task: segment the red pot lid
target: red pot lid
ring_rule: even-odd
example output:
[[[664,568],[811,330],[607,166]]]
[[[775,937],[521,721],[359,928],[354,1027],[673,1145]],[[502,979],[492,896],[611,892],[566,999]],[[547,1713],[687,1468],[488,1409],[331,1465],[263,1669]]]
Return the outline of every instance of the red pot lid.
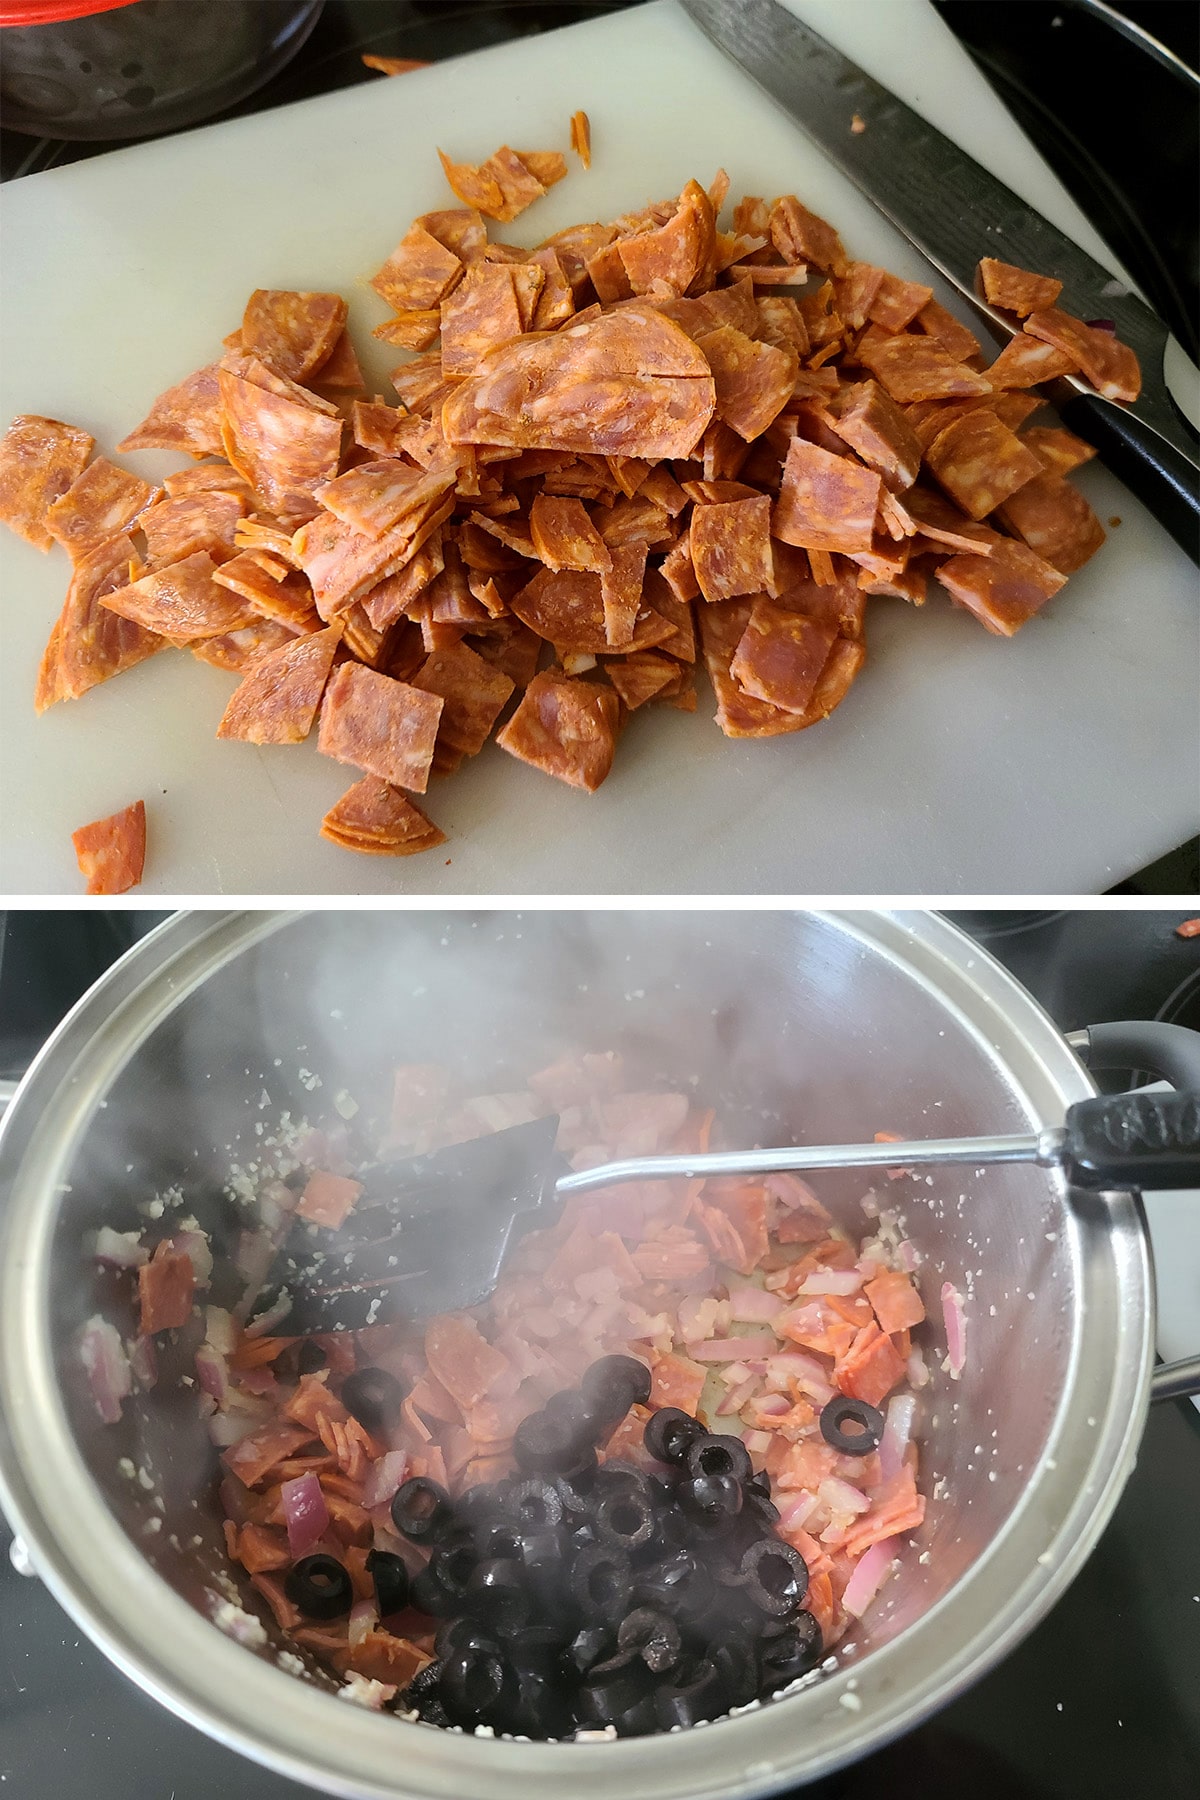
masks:
[[[26,26],[65,21],[113,10],[133,4],[135,0],[0,0],[0,26]]]

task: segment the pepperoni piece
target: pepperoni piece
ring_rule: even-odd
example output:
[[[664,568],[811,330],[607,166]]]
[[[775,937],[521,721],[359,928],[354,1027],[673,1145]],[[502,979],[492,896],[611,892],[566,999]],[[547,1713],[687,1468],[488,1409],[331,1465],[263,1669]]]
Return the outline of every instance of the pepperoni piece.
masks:
[[[1027,335],[1018,335],[1013,337],[986,371],[987,379],[995,390],[1027,388],[1078,371],[1076,361],[1061,348]]]
[[[442,318],[440,308],[408,311],[374,329],[372,335],[381,341],[419,351],[425,351],[433,345],[440,334]]]
[[[160,501],[143,512],[138,523],[146,539],[151,568],[167,567],[200,552],[206,552],[218,563],[235,555],[235,535],[237,523],[250,510],[244,495],[215,489]]]
[[[988,408],[982,408],[952,422],[934,439],[925,454],[926,464],[940,484],[971,519],[980,520],[1041,471],[1039,460]]]
[[[910,487],[920,472],[922,448],[908,420],[893,400],[876,382],[869,380],[841,388],[829,410],[830,428],[894,491],[900,492]]]
[[[708,363],[715,383],[715,415],[747,441],[762,435],[791,399],[799,363],[794,352],[752,339],[732,325],[723,325],[696,340]]]
[[[661,572],[679,603],[685,603],[698,597],[700,590],[691,556],[690,534],[681,539],[662,561]]]
[[[218,379],[219,365],[214,363],[203,367],[157,396],[145,420],[115,446],[123,452],[141,449],[173,449],[197,455],[223,454]]]
[[[846,552],[870,550],[882,489],[881,476],[844,457],[834,455],[799,438],[790,443],[772,524],[773,535],[802,548]]]
[[[761,738],[793,732],[803,727],[803,717],[747,695],[731,672],[731,663],[748,624],[752,606],[748,599],[737,599],[700,607],[699,625],[704,658],[717,700],[716,722],[725,735],[732,738]]]
[[[593,572],[542,569],[515,595],[511,603],[512,613],[540,636],[553,643],[560,653],[599,655],[610,648],[606,630],[602,578]],[[644,605],[637,614],[628,649],[650,649],[671,635],[672,627],[649,607]]]
[[[337,338],[328,357],[317,369],[313,378],[322,389],[363,391],[364,383],[362,371],[348,331],[343,329]]]
[[[812,701],[819,677],[827,662],[837,634],[835,629],[763,597],[754,601],[743,634],[732,657],[730,672],[747,694],[791,713],[803,714]]]
[[[526,689],[536,673],[543,647],[543,640],[526,626],[515,619],[506,619],[500,622],[503,628],[473,640],[472,645],[478,655],[512,679],[518,689]]]
[[[464,265],[459,256],[442,242],[418,220],[413,224],[384,264],[371,279],[370,285],[397,311],[435,308],[465,274]]]
[[[992,634],[1010,637],[1064,585],[1066,577],[1024,544],[1005,539],[996,541],[988,555],[961,553],[938,565],[936,577],[959,604],[971,611]]]
[[[457,197],[470,207],[501,222],[510,222],[547,191],[547,187],[566,175],[565,161],[559,153],[529,153],[529,159],[504,145],[480,166],[454,163],[439,149],[438,154],[448,182]]]
[[[445,1314],[430,1320],[426,1326],[424,1347],[429,1370],[464,1411],[474,1407],[501,1384],[511,1369],[510,1361],[502,1352],[483,1338],[473,1320],[463,1315]]]
[[[403,520],[374,541],[331,514],[321,514],[298,531],[293,542],[297,559],[312,584],[315,604],[322,618],[328,620],[345,610],[403,567],[453,510],[453,499],[444,499],[423,513]]]
[[[336,477],[341,450],[342,421],[226,369],[218,370],[222,441],[227,459],[272,509],[283,516],[309,506],[316,488]]]
[[[494,348],[520,336],[528,320],[522,318],[512,264],[482,262],[475,265],[441,305],[442,368],[446,375],[465,376],[473,373],[481,357]],[[545,275],[538,269],[539,286]]]
[[[785,264],[810,263],[820,270],[839,277],[847,271],[848,261],[838,233],[825,221],[804,207],[793,194],[776,200],[769,211],[768,229],[773,247]]]
[[[586,112],[579,110],[572,114],[570,122],[570,139],[571,147],[579,156],[585,170],[590,169],[591,159],[590,121]]]
[[[419,216],[414,221],[415,225],[421,227],[446,249],[453,253],[466,266],[482,257],[488,248],[486,228],[478,211],[469,207],[436,210]]]
[[[97,685],[148,658],[164,646],[165,638],[103,607],[105,596],[127,585],[131,565],[136,559],[131,538],[118,534],[89,553],[75,567],[64,606],[43,659],[35,704],[39,713],[57,700],[78,698]]]
[[[99,598],[103,607],[180,644],[237,630],[253,622],[254,610],[243,598],[214,582],[215,566],[209,554],[201,551],[165,569],[152,572]]]
[[[463,756],[475,755],[482,749],[498,717],[516,687],[511,678],[488,663],[462,642],[431,654],[411,681],[412,687],[441,698],[444,703],[438,727],[438,748]]]
[[[338,294],[258,289],[249,297],[241,327],[241,345],[244,352],[259,358],[279,375],[301,383],[327,362],[346,324],[347,305]]]
[[[968,363],[981,355],[981,343],[968,328],[935,299],[930,298],[915,316],[912,322],[916,329],[938,339],[950,357],[961,363]]]
[[[441,529],[434,531],[402,568],[369,590],[360,602],[373,626],[378,630],[386,630],[426,592],[445,565]]]
[[[889,272],[880,270],[880,280],[875,283],[867,310],[867,318],[887,331],[896,332],[904,330],[933,299],[932,289],[924,285],[905,281]]]
[[[1048,473],[1063,475],[1094,458],[1097,452],[1094,447],[1063,427],[1030,427],[1022,435],[1022,441],[1038,458]]]
[[[678,326],[652,310],[629,308],[568,325],[550,336],[519,340],[486,355],[475,373],[445,401],[441,421],[450,443],[480,443],[642,457],[649,460],[689,455],[714,413],[715,393],[711,372],[702,352]]]
[[[538,493],[533,500],[530,513],[530,530],[532,543],[538,557],[551,570],[570,569],[600,572],[611,569],[613,562],[612,553],[600,535],[581,500]]]
[[[1105,397],[1126,403],[1134,402],[1141,392],[1141,375],[1137,357],[1133,350],[1119,341],[1114,332],[1089,325],[1052,306],[1032,312],[1024,324],[1024,331],[1072,358],[1086,379]]]
[[[57,420],[34,415],[21,415],[14,420],[0,441],[0,520],[43,552],[50,549],[54,538],[46,522],[51,507],[65,495],[83,472],[95,444],[89,433]]]
[[[213,579],[220,585],[243,597],[258,615],[266,619],[275,619],[297,631],[318,632],[321,622],[312,602],[311,590],[302,576],[291,575],[285,565],[275,564],[282,572],[282,577],[262,567],[259,553],[246,552],[217,567]]]
[[[610,568],[601,571],[600,584],[605,634],[608,645],[615,649],[631,647],[636,639],[638,618],[642,603],[648,550],[643,542],[636,542],[616,547],[610,554]],[[672,633],[663,631],[659,641]],[[643,629],[642,642],[646,641],[646,633]]]
[[[906,494],[903,511],[916,527],[921,537],[936,545],[977,554],[988,554],[1000,536],[992,527],[972,521],[942,495],[918,484]]]
[[[195,1279],[193,1264],[185,1251],[173,1251],[166,1240],[159,1243],[149,1261],[138,1270],[138,1280],[141,1336],[148,1337],[163,1331],[182,1328],[191,1316]]]
[[[144,802],[139,800],[121,811],[80,828],[71,835],[79,869],[87,881],[86,893],[91,894],[120,894],[139,884],[142,878],[146,847],[146,819]]]
[[[443,702],[440,698],[353,663],[342,663],[329,682],[321,712],[319,747],[321,753],[351,764],[395,786],[422,793],[426,790]]]
[[[692,514],[689,535],[691,559],[701,593],[707,602],[726,600],[739,595],[761,593],[773,583],[773,566],[770,538],[771,500],[765,495],[722,503],[697,505]]]
[[[128,528],[149,503],[154,492],[149,483],[99,456],[78,475],[67,490],[45,511],[44,520],[45,531],[68,550],[74,563],[80,562],[105,543]]]
[[[682,667],[670,657],[653,652],[640,652],[610,660],[606,665],[608,676],[626,708],[632,711],[680,683],[683,677]]]
[[[430,66],[428,61],[420,59],[398,58],[372,54],[362,54],[360,60],[365,67],[392,77],[421,68]]]
[[[294,641],[295,633],[278,620],[257,618],[252,624],[234,631],[194,641],[187,646],[196,659],[239,675],[243,674],[264,656]]]
[[[334,516],[371,541],[378,541],[401,523],[423,515],[455,485],[456,466],[447,462],[427,470],[415,469],[390,458],[364,463],[316,490],[314,497]]]
[[[1053,278],[1032,273],[1021,268],[986,256],[979,261],[977,274],[984,297],[990,304],[1023,317],[1040,310],[1054,307],[1062,290],[1062,283]]]
[[[310,1175],[295,1210],[297,1217],[331,1230],[339,1230],[352,1211],[363,1190],[361,1183],[348,1177],[324,1170],[314,1170]]]
[[[938,338],[925,335],[889,334],[872,325],[863,335],[854,354],[857,362],[871,371],[893,399],[902,404],[927,399],[982,395],[992,391],[991,379],[970,369],[949,354]]]
[[[1048,473],[1035,476],[1009,497],[1000,510],[1001,521],[1033,551],[1064,576],[1074,573],[1092,557],[1105,541],[1106,532],[1083,494],[1061,475]]]
[[[615,752],[620,703],[615,692],[594,682],[567,677],[551,671],[533,677],[515,713],[497,736],[496,742],[511,755],[575,787],[594,792],[609,774]]]
[[[221,739],[239,739],[256,744],[292,744],[304,741],[313,726],[341,635],[340,629],[333,627],[300,638],[258,660],[231,698],[215,734]]]
[[[372,776],[366,776],[349,789],[322,820],[321,835],[340,847],[364,854],[403,856],[417,854],[443,844],[447,838],[423,813],[396,788]]]
[[[680,296],[709,269],[713,255],[715,226],[714,209],[708,196],[695,180],[689,180],[681,194],[673,217],[657,229],[618,240],[615,246],[631,294],[671,291]]]

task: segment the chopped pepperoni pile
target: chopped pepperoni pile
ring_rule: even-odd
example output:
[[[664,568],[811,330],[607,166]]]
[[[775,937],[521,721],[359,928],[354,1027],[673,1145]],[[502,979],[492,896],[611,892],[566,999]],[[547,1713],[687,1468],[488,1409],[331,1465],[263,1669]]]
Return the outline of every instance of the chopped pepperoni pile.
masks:
[[[978,276],[987,303],[1013,317],[1014,337],[988,365],[974,334],[920,285],[848,256],[835,229],[793,197],[740,199],[722,229],[728,176],[607,222],[573,225],[529,249],[489,238],[486,219],[510,224],[567,173],[562,154],[503,147],[478,166],[440,157],[457,204],[416,218],[370,282],[394,314],[374,335],[411,353],[390,377],[398,401],[367,393],[339,294],[257,289],[215,358],[162,394],[119,449],[173,449],[196,460],[157,487],[93,454],[89,434],[49,418],[19,417],[0,443],[0,518],[44,551],[59,541],[74,562],[69,591],[37,678],[39,712],[171,646],[242,677],[217,734],[255,744],[301,743],[319,722],[318,748],[362,775],[320,827],[325,838],[362,853],[404,855],[440,845],[444,836],[409,797],[480,752],[490,736],[518,761],[591,792],[608,776],[627,716],[646,704],[695,711],[698,654],[716,692],[716,724],[730,737],[771,737],[820,723],[843,701],[866,660],[866,607],[876,596],[925,603],[931,578],[991,633],[1012,637],[1102,545],[1105,530],[1069,476],[1094,451],[1060,426],[1027,424],[1044,402],[1037,384],[1071,373],[1120,403],[1138,397],[1138,362],[1110,329],[1060,310],[1060,282],[984,257]],[[573,115],[570,141],[586,168],[591,151],[587,115]]]

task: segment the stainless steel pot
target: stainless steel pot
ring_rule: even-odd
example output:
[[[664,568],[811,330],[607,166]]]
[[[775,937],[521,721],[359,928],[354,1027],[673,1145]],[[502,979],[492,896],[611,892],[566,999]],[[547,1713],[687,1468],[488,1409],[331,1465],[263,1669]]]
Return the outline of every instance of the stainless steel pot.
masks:
[[[208,1617],[224,1557],[212,1478],[216,1460],[190,1391],[165,1364],[158,1386],[115,1427],[101,1427],[81,1390],[71,1339],[83,1319],[112,1303],[82,1244],[97,1224],[139,1225],[138,1205],[172,1184],[210,1201],[233,1163],[253,1156],[257,1126],[283,1109],[315,1116],[321,1096],[344,1086],[369,1107],[395,1061],[444,1059],[501,1086],[569,1044],[620,1048],[644,1076],[698,1084],[744,1141],[861,1139],[884,1127],[911,1136],[1029,1131],[1060,1121],[1065,1107],[1095,1090],[1085,1069],[1043,1011],[997,964],[945,921],[929,914],[619,913],[197,914],[176,916],[139,944],[75,1007],[22,1083],[0,1137],[0,1497],[40,1573],[72,1616],[123,1670],[185,1719],[263,1763],[342,1796],[551,1800],[581,1792],[672,1800],[764,1794],[827,1772],[911,1727],[997,1663],[1056,1601],[1098,1539],[1133,1464],[1152,1384],[1153,1299],[1147,1240],[1135,1198],[1069,1195],[1052,1175],[1027,1166],[934,1175],[909,1189],[907,1227],[926,1257],[921,1279],[932,1318],[943,1278],[968,1293],[968,1361],[958,1383],[936,1371],[918,1417],[929,1517],[879,1604],[839,1652],[838,1668],[799,1693],[739,1717],[666,1737],[566,1746],[478,1740],[359,1711],[276,1666],[277,1633],[258,1655],[228,1639]],[[828,1203],[861,1232],[864,1177],[845,1173],[822,1183]],[[238,1222],[232,1205],[213,1248],[231,1256]]]

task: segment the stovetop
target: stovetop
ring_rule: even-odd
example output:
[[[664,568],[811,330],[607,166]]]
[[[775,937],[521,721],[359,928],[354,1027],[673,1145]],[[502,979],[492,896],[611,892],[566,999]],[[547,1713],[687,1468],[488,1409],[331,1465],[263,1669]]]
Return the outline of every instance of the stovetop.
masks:
[[[1110,1525],[1080,1576],[1051,1614],[1005,1662],[964,1697],[885,1750],[803,1791],[803,1800],[1078,1800],[1191,1800],[1200,1788],[1200,1419],[1186,1402],[1153,1408],[1135,1469]],[[256,1767],[177,1720],[128,1681],[86,1640],[37,1579],[22,1579],[3,1554],[10,1536],[0,1525],[0,1800],[287,1800],[313,1800],[313,1790]],[[1160,1016],[1200,1025],[1200,938],[1180,939],[1174,929],[1184,914],[1109,910],[1051,914],[951,914],[1025,983],[1065,1031],[1112,1018]],[[82,989],[163,915],[150,913],[27,913],[0,914],[0,1079],[13,1076]],[[1191,1311],[1200,1320],[1200,1209],[1169,1255],[1175,1273],[1190,1282]]]

